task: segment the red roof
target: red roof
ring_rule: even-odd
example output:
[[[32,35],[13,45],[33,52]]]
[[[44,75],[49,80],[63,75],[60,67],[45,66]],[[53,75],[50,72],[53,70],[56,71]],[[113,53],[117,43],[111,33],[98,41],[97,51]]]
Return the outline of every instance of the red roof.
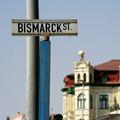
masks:
[[[75,86],[74,85],[74,74],[69,74],[71,75],[67,75],[64,79],[66,89],[67,88]]]
[[[97,70],[103,70],[114,71],[118,71],[120,68],[119,69],[120,64],[120,60],[113,60],[106,62],[93,67]]]

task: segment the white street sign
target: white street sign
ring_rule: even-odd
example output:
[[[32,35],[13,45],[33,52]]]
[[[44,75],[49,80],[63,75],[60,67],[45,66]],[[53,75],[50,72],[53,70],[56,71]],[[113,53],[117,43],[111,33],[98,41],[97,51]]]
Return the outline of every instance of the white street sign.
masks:
[[[76,19],[74,20],[75,19],[71,20],[27,20],[21,19],[23,20],[18,20],[14,19],[16,20],[12,20],[12,35],[31,35],[35,36],[42,35],[77,35],[78,31],[77,30],[77,21]]]

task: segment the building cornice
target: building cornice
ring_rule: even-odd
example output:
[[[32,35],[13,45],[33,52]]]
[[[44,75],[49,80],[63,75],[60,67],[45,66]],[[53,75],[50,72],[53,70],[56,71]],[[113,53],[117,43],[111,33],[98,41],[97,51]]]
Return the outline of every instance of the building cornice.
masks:
[[[120,86],[120,83],[114,84],[105,84],[99,83],[101,84],[95,83],[84,83],[84,86],[88,86],[99,87],[104,87],[102,86],[111,87],[115,87],[118,86],[116,87]],[[77,83],[76,82],[75,87],[79,87],[83,85],[82,83]]]

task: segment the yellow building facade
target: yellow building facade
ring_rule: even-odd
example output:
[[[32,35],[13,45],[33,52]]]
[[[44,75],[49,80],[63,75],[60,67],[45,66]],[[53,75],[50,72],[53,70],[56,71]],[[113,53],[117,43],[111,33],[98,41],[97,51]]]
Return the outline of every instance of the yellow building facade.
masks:
[[[101,64],[96,66],[92,66],[89,61],[85,61],[84,58],[84,52],[80,51],[79,54],[81,58],[78,62],[75,62],[74,67],[74,73],[66,76],[64,79],[65,86],[64,87],[62,90],[63,94],[63,120],[96,120],[101,118],[109,114],[113,111],[116,111],[116,114],[119,109],[120,101],[120,72],[119,68],[120,64],[120,60],[112,60]]]

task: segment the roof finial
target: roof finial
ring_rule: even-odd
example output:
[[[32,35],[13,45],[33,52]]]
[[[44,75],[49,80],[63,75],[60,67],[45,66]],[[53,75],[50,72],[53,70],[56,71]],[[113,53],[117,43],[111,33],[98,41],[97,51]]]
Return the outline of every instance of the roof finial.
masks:
[[[78,53],[80,57],[80,61],[84,61],[84,51],[80,50]]]

